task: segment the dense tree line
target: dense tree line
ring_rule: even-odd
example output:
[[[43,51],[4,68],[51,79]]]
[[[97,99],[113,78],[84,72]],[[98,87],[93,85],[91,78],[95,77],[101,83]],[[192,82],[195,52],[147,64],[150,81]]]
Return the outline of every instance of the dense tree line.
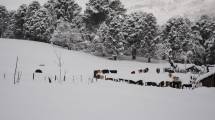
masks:
[[[89,0],[86,5],[86,9],[84,10],[73,0],[49,0],[43,5],[36,1],[31,2],[29,5],[23,4],[15,11],[8,11],[5,6],[0,5],[0,36],[4,38],[8,38],[25,39],[50,43],[55,44],[75,50],[83,50],[104,56],[113,55],[117,57],[121,55],[143,56],[148,58],[150,63],[150,58],[155,57],[162,59],[166,59],[168,58],[178,62],[183,62],[199,64],[199,65],[206,64],[215,64],[215,18],[207,15],[202,15],[199,19],[194,22],[184,17],[176,17],[170,18],[164,25],[158,25],[156,18],[153,14],[149,13],[141,12],[127,13],[127,11],[120,0]]]

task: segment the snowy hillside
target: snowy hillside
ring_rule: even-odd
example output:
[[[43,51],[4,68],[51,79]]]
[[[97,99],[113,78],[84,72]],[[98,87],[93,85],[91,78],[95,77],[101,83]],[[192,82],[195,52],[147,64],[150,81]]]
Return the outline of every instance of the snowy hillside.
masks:
[[[53,80],[55,75],[59,77],[59,65],[58,67],[59,62],[57,56],[61,56],[62,65],[61,70],[62,76],[66,76],[69,80],[75,77],[79,79],[81,75],[82,79],[88,79],[93,77],[94,70],[110,69],[114,70],[118,70],[118,74],[112,77],[119,78],[131,79],[136,81],[142,79],[145,81],[152,81],[159,82],[163,81],[170,80],[168,73],[157,74],[155,69],[160,68],[162,72],[164,67],[170,67],[169,63],[162,63],[158,64],[154,63],[150,63],[136,62],[124,60],[120,61],[114,61],[103,58],[98,57],[85,53],[81,52],[71,51],[47,44],[43,43],[22,40],[0,39],[0,56],[1,62],[0,64],[1,68],[0,70],[1,74],[5,74],[12,79],[14,72],[17,55],[18,57],[18,71],[22,72],[22,76],[24,80],[31,80],[32,76],[36,69],[42,69],[43,73],[43,77],[49,77]],[[190,74],[181,74],[177,73],[176,76],[180,77],[186,84],[190,79]],[[149,67],[149,72],[144,74],[140,74],[132,75],[131,72],[134,71],[138,72],[139,69],[144,69]]]
[[[163,73],[159,75],[155,73],[156,68],[170,66],[166,63],[160,64],[151,64],[139,62],[125,61],[113,61],[93,56],[85,53],[66,50],[43,43],[20,40],[0,39],[0,113],[0,120],[87,120],[141,120],[145,119],[150,120],[156,120],[160,119],[171,120],[201,120],[205,119],[210,120],[214,119],[215,104],[214,103],[215,98],[214,89],[204,88],[200,88],[193,90],[184,90],[169,88],[146,87],[131,85],[123,83],[115,83],[107,81],[89,82],[93,75],[93,70],[98,69],[115,69],[119,71],[119,77],[125,77],[129,79],[136,79],[152,80],[168,79],[168,75]],[[62,75],[66,75],[66,82],[58,82],[54,81],[50,84],[47,78],[48,77],[53,80],[55,75],[59,76],[59,69],[56,54],[62,58],[63,65],[62,68]],[[13,83],[13,77],[17,56],[19,57],[17,71],[22,72],[20,81],[15,86]],[[130,71],[147,67],[150,69],[149,73],[142,75],[130,75]],[[37,68],[43,70],[43,75],[35,75],[35,80],[33,80],[32,75]],[[189,76],[184,75],[184,80]]]

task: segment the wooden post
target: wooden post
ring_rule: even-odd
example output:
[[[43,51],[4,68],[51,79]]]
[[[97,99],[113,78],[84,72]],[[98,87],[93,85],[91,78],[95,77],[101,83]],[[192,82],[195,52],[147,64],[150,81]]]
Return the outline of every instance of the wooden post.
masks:
[[[66,80],[66,76],[64,74],[64,83]]]
[[[16,84],[16,77],[18,64],[18,56],[17,56],[15,69],[14,76],[14,84]]]
[[[34,72],[33,75],[33,81],[35,77],[35,76]]]

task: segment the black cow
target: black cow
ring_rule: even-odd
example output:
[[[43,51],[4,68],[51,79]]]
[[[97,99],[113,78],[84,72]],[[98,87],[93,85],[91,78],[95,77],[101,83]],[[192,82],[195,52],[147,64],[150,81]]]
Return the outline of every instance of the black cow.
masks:
[[[110,73],[117,74],[117,70],[110,70]]]
[[[119,77],[119,82],[124,82],[124,79],[120,78]]]
[[[113,78],[105,78],[105,80],[108,80],[113,81]]]
[[[173,81],[172,83],[171,81],[171,86],[172,88],[176,88],[180,89],[182,86],[182,82],[180,81]]]
[[[158,86],[157,83],[153,82],[146,82],[145,85],[148,86]]]
[[[160,68],[157,68],[156,71],[159,75],[160,72]]]
[[[164,68],[164,72],[173,73],[175,73],[174,70],[173,70],[170,68]]]
[[[135,71],[132,71],[131,74],[135,74]]]
[[[192,88],[192,84],[183,84],[182,87],[182,89],[187,88],[191,89]]]
[[[132,80],[129,80],[128,83],[131,84],[136,84],[136,82]]]
[[[124,80],[124,82],[129,83],[129,80]]]
[[[166,82],[162,81],[159,83],[159,87],[165,87],[165,83]]]
[[[100,70],[94,70],[94,78],[96,78],[98,73],[99,73]]]
[[[147,73],[149,70],[149,68],[146,68],[142,71],[145,73]]]
[[[140,74],[141,73],[144,71],[141,69],[138,70]]]
[[[166,81],[166,86],[164,87],[171,87],[171,82],[170,81]]]
[[[138,85],[139,85],[143,86],[144,84],[142,80],[140,80],[135,83]]]
[[[103,75],[104,74],[108,74],[109,72],[109,70],[105,69],[106,70],[102,70]]]
[[[34,71],[36,72],[34,73],[43,73],[42,70],[38,69]]]

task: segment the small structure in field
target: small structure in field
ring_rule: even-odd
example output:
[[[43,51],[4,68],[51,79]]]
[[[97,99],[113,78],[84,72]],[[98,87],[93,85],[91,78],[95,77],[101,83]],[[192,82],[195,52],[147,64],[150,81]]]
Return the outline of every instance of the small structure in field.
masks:
[[[203,75],[196,80],[204,87],[215,87],[215,68],[214,70],[210,72]]]
[[[201,71],[202,70],[198,67],[194,65],[189,67],[185,70],[188,72],[195,73],[200,73]]]

